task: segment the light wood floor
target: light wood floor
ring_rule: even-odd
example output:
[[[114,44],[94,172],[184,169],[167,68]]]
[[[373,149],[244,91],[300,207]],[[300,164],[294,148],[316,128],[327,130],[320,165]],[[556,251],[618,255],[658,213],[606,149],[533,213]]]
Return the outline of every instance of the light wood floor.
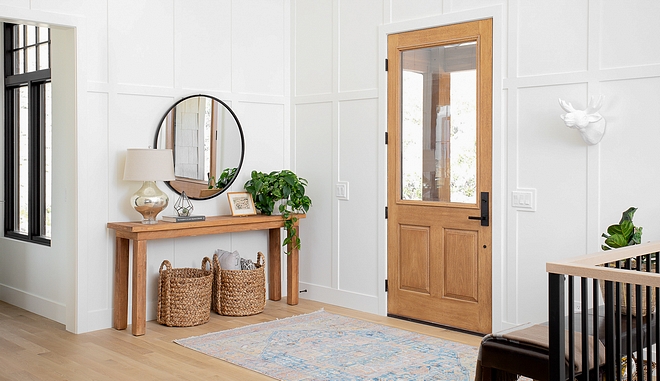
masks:
[[[476,346],[481,342],[479,337],[442,329],[301,299],[297,306],[288,306],[285,301],[274,302],[269,301],[263,313],[248,317],[226,317],[212,313],[210,322],[197,327],[183,328],[173,328],[160,325],[154,321],[148,322],[146,335],[138,337],[131,336],[130,329],[122,331],[107,329],[78,335],[67,332],[63,325],[0,301],[0,380],[224,380],[272,380],[265,376],[185,348],[172,342],[173,340],[316,311],[322,308],[327,311]]]

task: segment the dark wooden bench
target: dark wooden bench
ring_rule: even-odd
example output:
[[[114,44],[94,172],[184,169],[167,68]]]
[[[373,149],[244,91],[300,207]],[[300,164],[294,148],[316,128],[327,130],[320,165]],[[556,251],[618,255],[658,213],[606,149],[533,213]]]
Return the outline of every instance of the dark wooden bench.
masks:
[[[545,329],[546,339],[545,345],[533,339],[525,340],[525,331],[521,334],[519,339],[511,339],[527,327],[520,327],[501,334],[491,334],[484,337],[480,346],[475,381],[493,380],[502,381],[516,380],[519,374],[540,381],[549,381],[549,352],[547,344],[547,322],[534,327]],[[621,332],[620,339],[622,356],[626,354],[626,343],[629,339],[626,331],[628,315],[621,315]],[[599,317],[599,340],[603,341],[605,336],[605,328],[602,308]],[[633,352],[637,341],[636,316],[631,316]],[[642,318],[642,346],[647,346],[646,317]],[[651,315],[651,341],[655,339],[655,321],[656,313]],[[591,364],[589,380],[598,380],[595,370]],[[604,354],[604,347],[600,346],[599,354]],[[580,371],[576,375],[578,379],[583,378]],[[579,322],[580,314],[576,314],[575,320]],[[580,324],[576,324],[576,331],[579,331]],[[589,322],[592,322],[592,313],[590,313]],[[591,335],[588,340],[592,342]],[[576,337],[576,343],[580,341]]]

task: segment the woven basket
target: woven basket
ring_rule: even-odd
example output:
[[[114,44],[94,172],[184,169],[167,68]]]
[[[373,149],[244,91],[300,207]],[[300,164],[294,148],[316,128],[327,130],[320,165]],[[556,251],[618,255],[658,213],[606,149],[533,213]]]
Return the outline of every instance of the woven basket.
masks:
[[[209,321],[210,314],[213,274],[211,263],[207,256],[202,261],[201,269],[189,268],[183,268],[173,269],[168,259],[163,261],[159,270],[159,290],[158,301],[157,322],[166,326],[187,327],[203,324]],[[209,269],[205,269],[207,264]]]
[[[213,285],[212,310],[222,315],[235,316],[244,316],[257,314],[263,312],[266,301],[265,296],[266,292],[265,285],[264,256],[260,251],[257,256],[256,270],[223,270],[220,266],[217,254],[214,254],[213,261],[214,278]]]
[[[635,284],[631,285],[631,307],[627,306],[627,289],[625,284],[621,284],[621,313],[625,315],[638,316],[637,309],[637,305],[636,301],[638,296],[635,291]],[[641,316],[647,316],[646,291],[646,285],[641,287],[642,310]],[[655,292],[651,292],[651,314],[655,313],[656,309],[656,303]],[[605,298],[605,280],[599,280],[602,297]],[[656,272],[656,264],[654,262],[651,269],[652,274]],[[643,264],[641,271],[646,273],[646,266]],[[615,264],[608,264],[607,267],[615,267]],[[615,298],[614,305],[618,304]],[[629,271],[635,271],[634,269]]]

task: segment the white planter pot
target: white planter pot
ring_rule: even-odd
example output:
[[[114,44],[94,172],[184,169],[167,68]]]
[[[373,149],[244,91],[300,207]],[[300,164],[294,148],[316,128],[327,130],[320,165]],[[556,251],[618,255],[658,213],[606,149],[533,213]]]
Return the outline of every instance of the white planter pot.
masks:
[[[272,215],[281,215],[280,209],[279,209],[281,204],[285,202],[286,201],[282,199],[275,202],[273,210]]]

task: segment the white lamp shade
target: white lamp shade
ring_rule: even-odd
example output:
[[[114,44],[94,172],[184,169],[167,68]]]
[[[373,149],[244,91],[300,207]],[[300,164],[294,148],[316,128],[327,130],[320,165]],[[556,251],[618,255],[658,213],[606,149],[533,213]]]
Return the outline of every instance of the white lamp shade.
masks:
[[[130,181],[168,181],[175,180],[173,157],[173,153],[171,149],[128,149],[126,159],[123,179]]]

